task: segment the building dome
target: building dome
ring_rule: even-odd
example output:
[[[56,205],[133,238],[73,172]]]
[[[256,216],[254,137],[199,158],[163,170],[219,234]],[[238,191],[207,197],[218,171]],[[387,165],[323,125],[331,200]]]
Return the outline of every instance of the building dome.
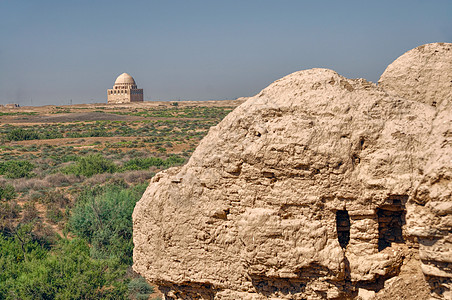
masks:
[[[107,89],[107,99],[108,103],[122,103],[139,102],[143,102],[143,89],[138,89],[135,81],[132,76],[126,73],[122,73],[122,74],[118,76],[114,84],[112,89]]]
[[[122,74],[118,76],[115,82],[115,85],[125,85],[123,84],[130,85],[136,85],[136,84],[132,76],[126,73],[122,73]]]

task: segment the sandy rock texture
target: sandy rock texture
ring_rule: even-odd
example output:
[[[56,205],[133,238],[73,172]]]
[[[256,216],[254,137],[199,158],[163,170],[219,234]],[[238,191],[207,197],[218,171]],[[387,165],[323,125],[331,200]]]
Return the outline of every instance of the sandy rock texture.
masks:
[[[379,85],[389,92],[395,95],[429,104],[435,106],[444,101],[452,101],[452,43],[433,43],[420,46],[407,52],[390,64],[379,79]]]
[[[238,107],[208,133],[185,166],[167,170],[156,175],[134,210],[134,269],[149,281],[157,284],[167,299],[421,299],[451,297],[452,257],[452,101],[438,101],[436,107],[419,100],[399,96],[363,79],[350,80],[328,69],[311,69],[291,74],[277,81]]]

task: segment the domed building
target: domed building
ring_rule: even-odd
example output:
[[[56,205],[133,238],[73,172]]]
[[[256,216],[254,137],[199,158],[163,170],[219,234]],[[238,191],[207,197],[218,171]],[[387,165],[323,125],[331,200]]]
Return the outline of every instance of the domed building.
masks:
[[[122,73],[122,74],[118,76],[112,89],[107,89],[107,95],[108,103],[122,103],[139,102],[143,102],[143,89],[138,89],[134,79],[132,76],[126,73]]]

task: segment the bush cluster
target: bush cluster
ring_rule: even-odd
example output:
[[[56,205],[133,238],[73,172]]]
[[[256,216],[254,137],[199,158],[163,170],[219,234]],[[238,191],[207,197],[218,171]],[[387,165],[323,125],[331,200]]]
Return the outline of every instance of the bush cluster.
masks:
[[[125,170],[143,170],[148,169],[152,166],[161,167],[168,167],[172,166],[179,165],[185,162],[185,159],[176,155],[172,155],[166,159],[163,159],[158,157],[136,158],[130,160],[124,163],[123,168]]]
[[[117,280],[118,275],[122,275],[126,272],[115,261],[101,261],[92,259],[89,254],[89,247],[87,242],[77,238],[70,241],[65,239],[61,240],[51,253],[36,242],[28,238],[27,234],[13,238],[4,237],[0,232],[0,270],[0,299],[82,299],[127,299],[127,284]]]
[[[30,163],[29,161],[19,160],[10,160],[12,161],[0,162],[0,175],[4,175],[8,178],[12,178],[13,179],[26,177],[28,178],[34,175],[30,172],[35,168],[34,164]]]
[[[81,191],[70,216],[67,229],[71,232],[72,239],[61,238],[48,242],[35,233],[37,221],[33,204],[24,208],[24,223],[11,230],[3,230],[0,221],[0,278],[0,299],[146,299],[153,290],[141,277],[133,278],[126,273],[132,261],[132,211],[148,184],[127,188],[122,185],[111,184],[107,185],[90,187]],[[61,218],[57,210],[52,217],[56,221]],[[0,201],[0,206],[8,203]]]
[[[14,198],[16,195],[14,187],[11,185],[6,185],[4,186],[0,186],[0,200],[4,200],[8,201]]]
[[[135,299],[140,300],[145,300],[149,299],[149,295],[153,292],[153,288],[148,284],[144,278],[140,276],[131,280],[128,285],[129,292],[134,295]]]
[[[165,159],[157,157],[133,158],[127,161],[120,167],[100,154],[91,154],[89,155],[78,158],[75,164],[62,168],[62,173],[67,174],[73,174],[79,176],[81,175],[86,177],[90,177],[97,174],[121,172],[136,170],[146,170],[153,166],[156,167],[163,167],[167,168],[173,166],[183,164],[186,159],[177,155],[172,155]]]
[[[38,133],[33,130],[26,130],[22,128],[15,128],[7,133],[6,135],[6,139],[12,141],[17,141],[30,140],[39,139],[39,137]]]
[[[77,205],[72,209],[72,214],[69,220],[69,228],[78,236],[85,239],[92,245],[91,249],[91,253],[94,258],[102,259],[111,258],[119,259],[122,263],[130,265],[132,262],[132,252],[133,248],[132,235],[132,214],[135,204],[140,198],[146,188],[147,184],[143,184],[129,189],[125,189],[118,185],[112,185],[104,187],[100,191],[95,189],[89,190],[82,194]]]
[[[33,129],[15,128],[13,128],[13,129],[7,132],[5,138],[10,141],[22,141],[27,140],[46,139],[50,139],[61,138],[64,136],[59,132],[54,130],[50,131],[46,130],[42,131],[39,132]]]
[[[96,174],[107,173],[114,173],[117,169],[116,165],[111,161],[105,158],[100,154],[92,154],[78,158],[76,164],[68,166],[62,169],[62,172],[66,174],[72,174],[80,176],[81,175],[88,177],[90,177]]]

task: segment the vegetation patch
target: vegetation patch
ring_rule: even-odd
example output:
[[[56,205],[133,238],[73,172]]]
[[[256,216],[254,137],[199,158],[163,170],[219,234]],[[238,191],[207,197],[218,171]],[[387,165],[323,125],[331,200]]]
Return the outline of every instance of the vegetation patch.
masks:
[[[124,276],[125,271],[121,264],[113,260],[98,260],[91,258],[89,244],[82,239],[77,238],[72,240],[63,239],[58,242],[51,252],[37,242],[32,239],[30,227],[26,227],[22,232],[18,232],[15,237],[7,237],[0,233],[0,269],[0,299],[95,299],[127,299],[127,282],[117,280],[118,276]]]
[[[109,173],[114,173],[117,168],[115,164],[109,160],[108,160],[99,154],[93,154],[79,158],[75,164],[69,166],[62,169],[63,174],[72,174],[80,176],[81,175],[88,177],[90,177],[96,174]]]
[[[34,165],[28,161],[18,160],[11,160],[4,162],[0,162],[0,175],[4,175],[8,178],[15,179],[17,178],[30,177],[33,175],[31,172],[35,167],[35,165]]]
[[[19,128],[12,127],[12,129],[6,133],[5,138],[6,140],[11,141],[37,140],[40,139],[52,139],[61,138],[64,136],[59,132],[54,130],[50,131],[46,130],[39,132],[33,129],[29,129]]]
[[[167,159],[163,159],[158,157],[136,158],[130,160],[124,163],[122,170],[143,170],[148,169],[153,166],[160,167],[164,167],[166,168],[185,163],[185,158],[175,155],[170,155]]]
[[[29,114],[27,122],[22,122],[22,118],[13,118],[17,113],[5,113],[0,125],[0,252],[0,300],[7,299],[148,299],[153,290],[145,280],[131,270],[132,258],[132,210],[154,174],[170,167],[184,164],[211,126],[216,125],[233,107],[193,107],[181,102],[164,105],[151,107],[139,106],[127,108],[110,106],[100,106],[93,108],[75,106],[50,108],[43,115],[33,112]],[[95,110],[105,118],[97,121],[78,119],[73,110],[85,110],[91,117]],[[48,119],[48,113],[70,113],[67,117],[63,114]],[[114,118],[108,119],[113,114],[125,115],[119,121]],[[10,120],[15,120],[18,125],[11,125]]]
[[[8,184],[9,185],[1,186],[0,187],[0,200],[5,200],[7,201],[13,199],[16,195],[15,190],[13,186]]]
[[[133,248],[132,235],[132,213],[136,203],[140,199],[148,184],[143,184],[129,189],[125,189],[121,186],[117,185],[112,185],[106,186],[100,189],[94,189],[88,190],[80,197],[79,201],[72,211],[72,214],[69,220],[69,229],[78,236],[85,239],[92,245],[91,250],[92,257],[99,259],[104,259],[111,258],[116,259],[125,264],[132,264],[132,252]]]

